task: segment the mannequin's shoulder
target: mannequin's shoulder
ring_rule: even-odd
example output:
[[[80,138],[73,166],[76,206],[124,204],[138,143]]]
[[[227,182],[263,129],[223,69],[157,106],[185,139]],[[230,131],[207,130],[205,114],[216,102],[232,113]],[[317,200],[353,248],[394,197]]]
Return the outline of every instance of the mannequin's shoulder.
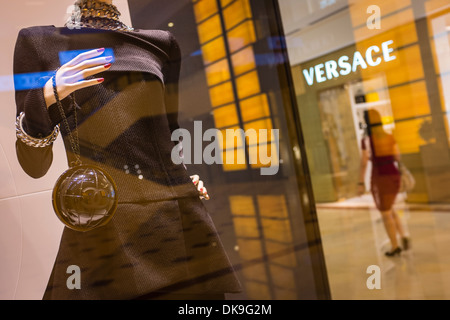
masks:
[[[138,33],[144,36],[155,37],[163,39],[165,38],[169,38],[171,34],[169,31],[157,29],[135,29],[136,30],[134,32]]]
[[[136,31],[143,39],[155,45],[163,51],[168,55],[170,60],[177,60],[181,58],[181,51],[180,46],[175,36],[170,31],[162,30],[150,30],[140,29]]]
[[[34,39],[35,41],[39,41],[50,40],[53,38],[51,37],[55,35],[56,27],[52,26],[48,25],[50,26],[32,26],[23,28],[19,30],[18,35],[18,39],[22,39],[26,41],[30,39]]]
[[[25,27],[19,30],[19,34],[37,35],[42,34],[50,34],[55,32],[56,28],[54,25],[47,25],[45,26],[35,26]]]
[[[169,45],[172,45],[173,43],[177,43],[177,41],[175,37],[170,31],[155,29],[137,29],[135,32],[143,37],[145,37],[149,39],[150,40],[158,42]]]

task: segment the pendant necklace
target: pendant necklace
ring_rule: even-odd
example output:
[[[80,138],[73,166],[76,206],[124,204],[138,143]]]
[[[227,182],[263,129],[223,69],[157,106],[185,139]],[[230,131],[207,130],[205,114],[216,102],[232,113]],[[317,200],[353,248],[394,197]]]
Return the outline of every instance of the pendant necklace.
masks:
[[[75,128],[72,133],[63,107],[58,95],[56,85],[56,72],[52,79],[54,93],[59,111],[63,120],[63,123],[67,131],[72,151],[75,156],[75,161],[72,161],[68,170],[63,173],[58,179],[54,187],[52,195],[52,202],[55,213],[64,225],[73,230],[85,232],[101,227],[107,224],[113,217],[117,208],[118,201],[116,184],[110,175],[101,168],[93,165],[84,165],[81,160],[78,128],[77,109],[80,108],[76,102],[74,92],[70,96],[71,102],[73,109],[75,124]]]

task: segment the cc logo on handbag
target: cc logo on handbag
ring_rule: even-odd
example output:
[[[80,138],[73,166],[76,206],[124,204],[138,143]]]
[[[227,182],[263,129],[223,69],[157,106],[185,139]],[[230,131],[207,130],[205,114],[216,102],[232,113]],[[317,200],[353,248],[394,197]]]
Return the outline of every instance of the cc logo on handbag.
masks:
[[[111,200],[107,197],[107,193],[105,190],[92,187],[84,189],[83,188],[81,195],[83,199],[83,206],[88,209],[103,209],[109,205],[109,200]]]

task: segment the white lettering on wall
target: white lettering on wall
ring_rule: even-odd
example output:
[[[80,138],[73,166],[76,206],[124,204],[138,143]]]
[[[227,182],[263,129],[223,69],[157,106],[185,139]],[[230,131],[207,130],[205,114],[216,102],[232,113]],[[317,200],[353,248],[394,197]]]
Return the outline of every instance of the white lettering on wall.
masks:
[[[314,81],[314,67],[311,67],[308,72],[308,70],[306,69],[303,70],[303,73],[307,82],[309,86],[313,85]]]
[[[331,60],[303,70],[303,74],[308,85],[311,86],[315,83],[322,83],[328,80],[342,76],[345,76],[360,69],[366,69],[370,67],[375,67],[381,64],[384,61],[389,62],[398,58],[392,54],[395,49],[391,47],[395,41],[391,40],[381,43],[381,47],[376,45],[369,47],[365,53],[365,57],[361,52],[357,51],[354,53],[352,59],[348,56],[345,55],[340,57],[337,61]]]
[[[378,46],[371,46],[366,52],[366,56],[367,64],[370,66],[375,66],[379,65],[382,61],[381,57],[378,57],[374,62],[373,57],[373,53],[379,53],[380,51],[380,50]]]
[[[325,82],[327,80],[324,76],[325,73],[323,69],[324,68],[324,64],[320,64],[315,66],[316,80],[318,83]]]
[[[343,76],[350,74],[352,69],[351,66],[351,64],[347,61],[349,61],[349,57],[347,56],[342,56],[338,61],[339,65],[341,69],[340,74]]]
[[[393,44],[393,40],[390,40],[383,43],[382,44],[382,48],[384,60],[387,62],[391,61],[396,59],[396,56],[392,56],[390,55],[394,50],[393,48],[389,48],[390,45]]]
[[[367,65],[363,57],[359,51],[356,51],[354,55],[352,70],[352,72],[356,72],[358,67],[360,66],[363,69],[367,69]]]

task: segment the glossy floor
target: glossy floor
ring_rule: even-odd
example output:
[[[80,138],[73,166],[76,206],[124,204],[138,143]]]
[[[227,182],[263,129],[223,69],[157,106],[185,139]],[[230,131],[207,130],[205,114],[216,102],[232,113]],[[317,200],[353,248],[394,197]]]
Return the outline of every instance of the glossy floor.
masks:
[[[450,299],[450,207],[442,206],[409,206],[400,199],[395,207],[402,220],[405,227],[411,238],[411,249],[403,252],[400,257],[390,258],[385,257],[384,253],[390,249],[390,244],[379,213],[373,206],[369,195],[364,197],[335,204],[318,205],[318,213],[332,297],[336,300],[345,299],[391,299],[399,300],[418,299]],[[372,265],[379,266],[381,271],[381,290],[368,290],[366,282],[370,276],[367,272],[367,268]]]

